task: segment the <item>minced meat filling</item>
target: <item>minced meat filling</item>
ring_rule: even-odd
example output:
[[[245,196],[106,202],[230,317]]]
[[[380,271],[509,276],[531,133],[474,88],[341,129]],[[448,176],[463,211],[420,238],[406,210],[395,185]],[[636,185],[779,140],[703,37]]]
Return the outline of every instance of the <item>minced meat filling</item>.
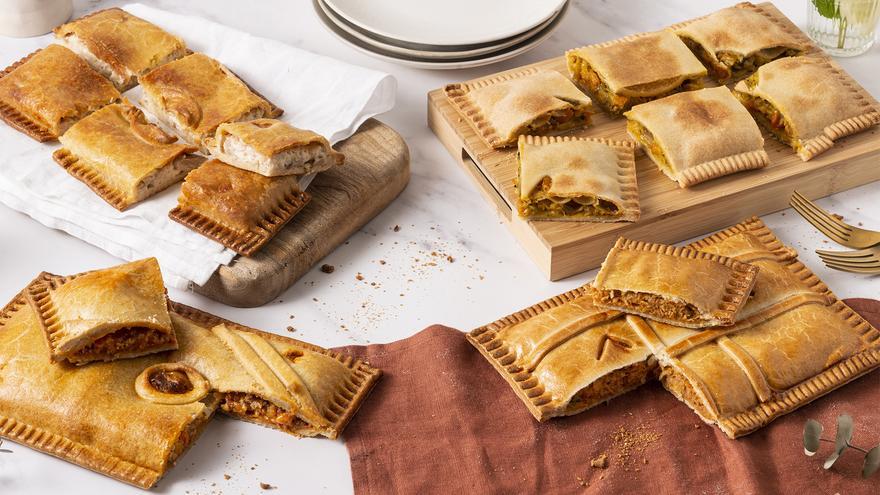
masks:
[[[169,342],[170,334],[153,329],[141,327],[127,327],[108,334],[85,346],[69,356],[72,361],[94,357],[113,356],[117,354],[144,350]]]
[[[789,145],[793,145],[794,135],[790,125],[781,113],[768,101],[762,98],[755,96],[737,92],[736,94],[742,103],[759,123],[768,130],[779,140],[785,144]]]
[[[253,419],[263,423],[271,424],[278,428],[286,431],[295,432],[308,424],[298,418],[295,414],[253,394],[238,392],[231,392],[226,394],[220,405],[221,409],[226,412],[238,416]]]
[[[606,306],[621,308],[626,308],[630,310],[674,321],[685,322],[699,322],[703,321],[699,311],[694,305],[687,303],[670,300],[654,294],[640,292],[613,290],[605,290],[598,293],[600,303]]]
[[[702,399],[698,396],[690,383],[686,378],[670,368],[666,368],[661,371],[660,378],[661,382],[665,388],[699,414],[703,419],[712,417]]]
[[[570,401],[567,407],[567,413],[572,414],[584,410],[629,390],[644,383],[652,373],[655,368],[649,365],[647,361],[642,361],[607,374],[576,393]]]

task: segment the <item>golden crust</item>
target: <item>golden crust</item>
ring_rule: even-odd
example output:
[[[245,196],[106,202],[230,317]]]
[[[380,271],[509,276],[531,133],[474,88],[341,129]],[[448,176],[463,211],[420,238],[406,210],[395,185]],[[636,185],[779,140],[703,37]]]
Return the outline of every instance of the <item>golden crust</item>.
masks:
[[[87,15],[57,27],[53,30],[57,38],[66,41],[74,39],[87,49],[89,53],[109,69],[103,75],[114,81],[120,91],[124,91],[136,85],[138,77],[160,65],[177,59],[185,55],[187,50],[183,40],[163,30],[154,24],[132,15],[119,8],[110,8]],[[96,64],[92,67],[100,73],[103,68]]]
[[[189,174],[183,184],[177,206],[168,214],[172,219],[207,237],[211,238],[245,256],[251,255],[264,245],[292,218],[309,202],[311,196],[300,190],[297,176],[268,177],[240,169],[216,160],[209,160]]]
[[[194,53],[161,66],[142,76],[140,81],[144,91],[144,104],[154,111],[158,117],[176,129],[189,142],[200,145],[205,150],[204,139],[213,135],[219,125],[228,122],[281,115],[282,111],[254,92],[228,69],[215,60],[201,53]]]
[[[633,143],[629,141],[574,137],[558,137],[520,136],[517,156],[519,161],[517,186],[519,190],[519,212],[522,217],[532,219],[585,221],[636,221],[640,214]],[[551,212],[530,212],[527,207],[539,187],[544,194],[556,198],[567,198],[570,202],[585,197],[593,198],[596,203],[603,201],[615,205],[615,214],[592,214],[576,213],[570,216],[558,215]],[[540,187],[546,178],[550,180],[549,189]]]
[[[50,141],[58,138],[69,126],[101,107],[119,101],[121,96],[112,84],[71,51],[59,45],[50,45],[31,54],[0,72],[0,117],[11,126],[39,142]]]
[[[113,104],[98,110],[71,127],[60,140],[64,147],[53,152],[53,158],[72,175],[86,184],[103,199],[119,210],[123,210],[161,191],[180,180],[202,161],[198,157],[184,157],[196,151],[197,147],[173,143],[177,139],[167,135],[157,127],[147,122],[139,108],[124,104]]]
[[[601,308],[636,314],[658,321],[690,328],[733,325],[754,286],[758,268],[726,257],[684,248],[630,240],[620,237],[609,252],[591,287],[595,304]],[[658,296],[664,301],[688,306],[695,312],[689,319],[677,314],[665,314],[649,304],[634,306],[625,302],[605,304],[601,301],[612,293],[635,293],[639,297]]]
[[[491,148],[502,148],[516,144],[519,135],[540,133],[544,134],[586,126],[593,108],[590,98],[579,90],[569,79],[555,71],[543,71],[536,69],[527,69],[516,72],[468,82],[447,85],[444,92],[453,106],[472,126]]]
[[[642,147],[663,172],[682,187],[688,187],[718,177],[742,171],[766,167],[770,160],[764,149],[764,141],[760,130],[752,117],[727,88],[722,86],[677,94],[658,100],[636,106],[624,114],[631,123],[635,122],[650,133],[650,144],[644,135],[634,133],[632,125],[628,125],[628,132]]]

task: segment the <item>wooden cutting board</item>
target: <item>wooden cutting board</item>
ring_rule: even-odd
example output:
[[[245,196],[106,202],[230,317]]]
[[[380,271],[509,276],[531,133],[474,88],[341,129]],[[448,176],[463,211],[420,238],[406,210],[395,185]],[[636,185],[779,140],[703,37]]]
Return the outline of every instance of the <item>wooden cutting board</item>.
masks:
[[[408,147],[400,135],[391,128],[371,118],[353,136],[335,147],[347,156],[344,166],[317,175],[307,190],[313,196],[309,204],[265,246],[252,257],[237,256],[230,265],[220,267],[205,285],[193,287],[195,291],[219,302],[238,307],[255,307],[267,303],[289,287],[314,265],[385,208],[405,188],[410,176]]]
[[[428,124],[448,150],[476,182],[483,194],[525,249],[550,280],[556,280],[598,267],[608,251],[619,236],[664,243],[675,243],[726,227],[752,215],[763,215],[786,208],[792,191],[796,189],[810,198],[822,197],[880,179],[880,131],[876,128],[841,140],[830,150],[807,162],[802,162],[792,150],[765,133],[765,148],[772,162],[767,168],[719,178],[684,190],[660,172],[650,159],[641,152],[637,158],[638,183],[641,206],[641,219],[635,223],[592,223],[539,221],[527,222],[518,217],[515,206],[517,194],[514,184],[517,169],[514,148],[496,150],[490,149],[452,106],[441,88],[428,93]],[[593,125],[571,134],[618,139],[629,139],[625,131],[625,120],[600,113],[593,116]],[[806,56],[828,58],[789,20],[770,3],[761,3],[758,8],[813,47]],[[531,67],[557,71],[568,76],[564,55],[494,75],[505,74]],[[862,95],[877,106],[877,101],[830,59],[832,66],[841,72]],[[707,77],[705,86],[715,85]]]

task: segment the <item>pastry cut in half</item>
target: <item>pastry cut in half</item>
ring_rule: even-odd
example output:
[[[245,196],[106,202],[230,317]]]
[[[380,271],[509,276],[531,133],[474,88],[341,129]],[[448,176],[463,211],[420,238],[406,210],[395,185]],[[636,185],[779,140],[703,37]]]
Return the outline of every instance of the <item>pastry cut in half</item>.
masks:
[[[40,142],[55,140],[77,121],[106,105],[119,101],[121,96],[111,82],[92,69],[87,63],[70,50],[62,46],[53,44],[31,54],[0,72],[0,117],[12,127]]]
[[[761,66],[778,58],[802,55],[809,46],[793,26],[784,25],[764,12],[761,8],[750,3],[741,3],[734,6],[720,10],[702,18],[684,24],[675,30],[676,33],[709,70],[712,77],[722,84],[748,76]]]
[[[479,136],[492,148],[503,148],[515,145],[520,135],[540,135],[556,133],[589,125],[593,107],[590,98],[582,92],[567,78],[558,72],[550,70],[527,69],[520,71],[465,83],[457,83],[446,86],[445,93],[452,104],[463,117],[468,120]]]
[[[518,176],[517,181],[519,193],[518,211],[521,217],[531,219],[603,222],[636,221],[640,215],[633,142],[627,141],[573,137],[554,137],[520,136],[518,143]]]
[[[147,122],[142,112],[135,107],[127,104],[111,104],[97,111],[76,123],[60,139],[62,147],[54,152],[53,158],[73,176],[83,182],[108,203],[119,210],[123,210],[153,195],[182,180],[185,175],[204,161],[202,157],[192,154],[198,148],[176,142],[177,138],[167,134],[156,126]]]
[[[266,177],[213,159],[206,162],[188,174],[182,186],[177,206],[169,213],[170,218],[207,237],[211,238],[242,255],[249,256],[258,250],[276,235],[278,231],[304,207],[310,199],[310,195],[300,189],[298,177],[292,175],[276,177]]]
[[[780,141],[792,147],[802,160],[806,161],[831,148],[837,140],[865,130],[880,123],[880,109],[859,89],[857,84],[825,60],[805,57],[779,59],[763,66],[757,72],[734,87],[734,93],[761,125],[767,129]]]
[[[468,339],[504,378],[538,421],[545,421],[554,417],[574,415],[629,391],[656,377],[657,364],[649,348],[642,342],[621,313],[596,308],[587,288],[583,287],[560,295],[467,333]]]
[[[154,24],[132,15],[119,8],[112,8],[96,12],[54,28],[55,36],[114,84],[121,91],[125,91],[137,85],[138,77],[163,64],[183,57],[188,52],[183,40],[163,30]]]
[[[683,187],[688,187],[708,180],[742,171],[763,168],[769,163],[769,158],[764,149],[764,140],[760,129],[748,112],[725,86],[671,95],[659,100],[635,106],[626,113],[628,134],[640,145],[663,173]]]
[[[161,121],[173,129],[188,142],[199,146],[206,152],[204,141],[207,137],[213,136],[218,126],[223,123],[279,116],[283,112],[256,93],[228,69],[215,60],[201,53],[194,53],[159,67],[139,78],[143,91],[143,105]]]
[[[217,129],[215,136],[205,141],[212,156],[228,164],[269,177],[288,175],[302,175],[324,171],[334,166],[343,165],[344,155],[333,150],[326,138],[312,131],[299,129],[279,120],[273,119],[258,119],[249,121],[221,124]]]
[[[702,88],[702,79],[708,72],[678,37],[669,30],[635,35],[607,42],[566,51],[567,68],[574,81],[587,90],[593,98],[611,114],[619,115],[633,106],[678,92]]]
[[[32,285],[27,295],[37,314],[37,318],[48,342],[49,356],[53,362],[67,361],[78,366],[95,361],[110,361],[140,356],[177,348],[177,340],[170,320],[167,297],[158,263],[154,257],[66,278],[61,278]]]
[[[620,237],[608,254],[590,288],[594,303],[601,308],[620,311],[687,328],[700,328],[733,325],[755,284],[758,268],[729,258],[685,248],[625,239]]]

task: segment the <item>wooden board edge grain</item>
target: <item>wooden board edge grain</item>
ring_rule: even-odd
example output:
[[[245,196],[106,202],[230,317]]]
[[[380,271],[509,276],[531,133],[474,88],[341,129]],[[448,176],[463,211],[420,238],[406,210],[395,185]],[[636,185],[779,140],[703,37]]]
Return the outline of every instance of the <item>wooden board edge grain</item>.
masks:
[[[250,257],[238,257],[229,265],[220,267],[204,285],[192,287],[195,292],[225,304],[238,307],[256,307],[268,303],[287,289],[322,259],[383,210],[403,191],[410,178],[410,153],[405,141],[395,130],[374,119],[368,119],[353,136],[340,143],[336,148],[347,156],[343,166],[318,174],[308,189],[312,197],[310,204],[256,254]]]

